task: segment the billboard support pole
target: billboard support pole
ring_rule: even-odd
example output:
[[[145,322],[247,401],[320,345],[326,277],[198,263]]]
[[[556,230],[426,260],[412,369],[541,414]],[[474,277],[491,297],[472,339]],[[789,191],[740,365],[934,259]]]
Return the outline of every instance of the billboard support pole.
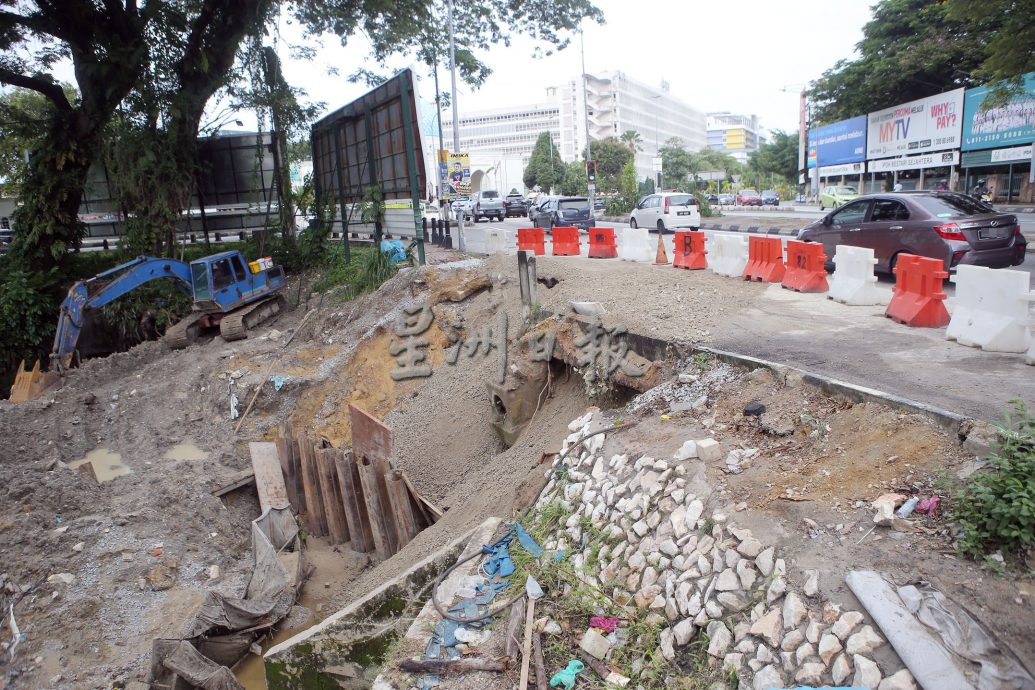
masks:
[[[426,263],[425,257],[424,236],[420,203],[420,192],[417,179],[415,150],[416,144],[412,125],[410,107],[410,92],[404,75],[400,75],[399,79],[402,98],[402,107],[406,152],[409,171],[409,181],[411,193],[411,202],[415,225],[415,235],[417,243],[418,259],[420,266]]]
[[[372,115],[369,106],[364,106],[364,120],[366,131],[366,143],[368,162],[367,162],[369,173],[369,183],[372,188],[378,188],[376,160],[375,154]],[[383,219],[380,212],[374,220],[374,225],[375,229],[373,238],[375,247],[379,250],[382,237],[382,233],[380,229]],[[383,212],[384,195],[382,190],[379,190],[382,203],[381,211]]]
[[[345,255],[345,264],[351,263],[351,253],[348,224],[350,219],[346,209],[344,185],[344,160],[341,153],[341,137],[344,136],[344,127],[340,125],[334,131],[335,156],[337,171],[340,210],[342,229],[342,239]]]

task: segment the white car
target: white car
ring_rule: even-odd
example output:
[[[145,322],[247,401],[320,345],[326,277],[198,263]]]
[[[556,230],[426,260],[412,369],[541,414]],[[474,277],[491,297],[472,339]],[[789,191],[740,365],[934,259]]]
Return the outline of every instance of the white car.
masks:
[[[470,213],[473,202],[469,197],[456,197],[452,203],[452,209],[454,216],[458,217],[462,212],[467,220],[470,218]]]
[[[633,228],[642,227],[663,232],[678,229],[699,229],[701,222],[698,200],[693,194],[665,192],[667,193],[652,194],[642,198],[631,214],[629,224]]]

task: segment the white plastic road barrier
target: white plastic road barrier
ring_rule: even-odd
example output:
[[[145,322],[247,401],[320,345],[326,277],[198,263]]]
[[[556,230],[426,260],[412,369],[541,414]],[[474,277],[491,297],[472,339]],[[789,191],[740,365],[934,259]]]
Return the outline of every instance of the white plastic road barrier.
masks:
[[[1026,272],[967,265],[958,265],[955,276],[949,279],[956,284],[952,315],[946,334],[947,340],[955,340],[962,345],[981,348],[985,351],[1023,353],[1030,347],[1032,339],[1031,327],[1032,323],[1030,306],[1035,300],[1035,292],[1028,291],[1029,276]]]
[[[656,251],[652,252],[647,228],[626,228],[620,231],[618,252],[620,259],[630,261],[649,262],[654,260]]]
[[[748,238],[743,236],[724,234],[715,234],[709,247],[708,262],[708,268],[716,274],[731,277],[742,277],[745,268],[748,260]]]
[[[884,305],[889,303],[891,296],[890,290],[884,290],[877,286],[877,278],[874,273],[874,267],[877,262],[873,249],[843,245],[837,245],[833,260],[836,269],[829,283],[828,297],[838,302],[854,306]]]
[[[1031,346],[1028,351],[1026,355],[1025,362],[1030,365],[1035,365],[1035,338],[1033,338]]]
[[[508,243],[507,230],[504,228],[485,229],[486,253],[490,254],[506,252],[509,247]]]

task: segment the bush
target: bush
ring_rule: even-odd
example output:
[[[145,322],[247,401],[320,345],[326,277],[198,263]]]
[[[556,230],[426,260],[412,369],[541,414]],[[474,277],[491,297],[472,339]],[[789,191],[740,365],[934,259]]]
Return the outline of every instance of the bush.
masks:
[[[953,496],[952,513],[961,525],[960,550],[969,555],[975,556],[1000,550],[1005,553],[1019,554],[1035,545],[1035,420],[1024,403],[1018,400],[1013,402],[1014,413],[1004,415],[995,450],[989,459],[992,465],[991,469],[972,475],[961,489]]]
[[[722,215],[712,207],[703,193],[697,192],[694,195],[698,200],[700,215],[702,218],[709,217],[716,217]]]

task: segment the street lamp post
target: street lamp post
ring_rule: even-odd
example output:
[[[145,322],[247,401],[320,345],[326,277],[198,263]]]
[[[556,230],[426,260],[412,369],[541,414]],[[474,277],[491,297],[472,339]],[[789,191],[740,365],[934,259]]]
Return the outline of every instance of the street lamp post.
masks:
[[[584,30],[580,22],[580,37],[582,69],[582,85],[584,101],[584,113],[586,136],[586,161],[592,160],[591,145],[591,139],[589,127],[587,79],[585,64],[585,53]],[[590,218],[593,219],[594,209],[595,183],[588,183],[588,193],[590,212]]]
[[[661,160],[659,141],[659,105],[655,103],[655,158]],[[659,163],[656,167],[655,174],[657,187],[656,192],[661,192],[663,185],[663,169]],[[650,97],[657,102],[662,96],[658,94]]]
[[[452,103],[453,143],[454,150],[458,153],[460,152],[460,140],[458,119],[456,77],[455,46],[454,19],[454,11],[453,0],[448,0],[448,12],[449,46],[452,93],[451,97]],[[458,248],[462,253],[466,251],[464,232],[464,215],[461,211],[457,216],[457,226]]]

